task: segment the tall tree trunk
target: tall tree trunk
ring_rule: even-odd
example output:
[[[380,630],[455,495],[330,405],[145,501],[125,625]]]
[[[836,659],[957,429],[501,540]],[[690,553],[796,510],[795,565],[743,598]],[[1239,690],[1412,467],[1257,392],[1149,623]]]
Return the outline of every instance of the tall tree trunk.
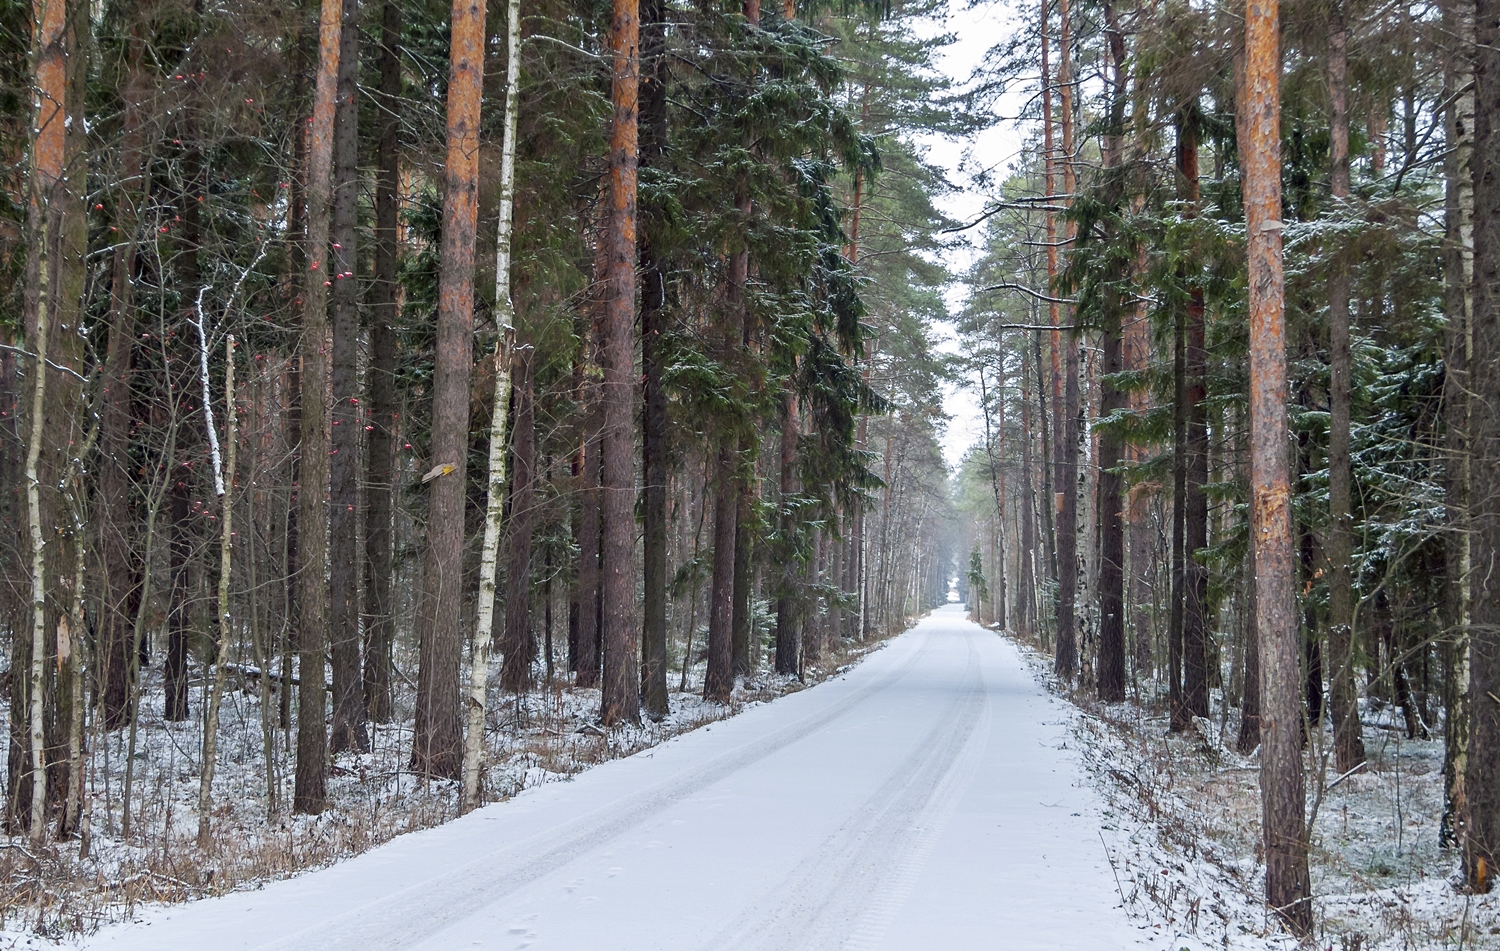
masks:
[[[296,636],[299,656],[298,727],[293,810],[313,814],[325,808],[327,756],[325,662],[327,638],[327,512],[324,495],[328,474],[329,443],[327,397],[329,374],[326,306],[337,265],[328,255],[332,192],[332,171],[343,0],[322,0],[319,28],[319,51],[309,149],[306,263],[303,320],[298,515],[299,628]]]
[[[1442,10],[1444,32],[1451,38],[1445,56],[1446,91],[1452,102],[1445,117],[1448,147],[1445,160],[1445,310],[1448,321],[1443,402],[1447,458],[1444,470],[1449,528],[1445,544],[1446,564],[1443,656],[1445,716],[1445,806],[1440,828],[1440,842],[1446,846],[1461,845],[1460,829],[1466,823],[1467,801],[1465,786],[1470,725],[1469,696],[1472,544],[1468,519],[1470,493],[1469,438],[1471,424],[1469,367],[1472,361],[1473,277],[1473,189],[1472,166],[1475,99],[1473,89],[1473,6],[1471,0],[1447,0]]]
[[[1205,312],[1203,287],[1196,279],[1191,282],[1187,307],[1184,347],[1184,396],[1186,404],[1184,509],[1183,518],[1183,550],[1182,703],[1184,716],[1209,716],[1207,645],[1208,568],[1197,555],[1208,546],[1208,508],[1205,488],[1208,480],[1208,441],[1206,399],[1207,355],[1205,344]],[[1179,172],[1190,213],[1195,213],[1199,198],[1198,109],[1195,101],[1179,116]]]
[[[791,503],[796,487],[795,477],[798,401],[794,386],[789,384],[784,406],[780,445],[779,497],[782,550],[777,608],[775,669],[778,674],[791,675],[798,672],[798,645],[797,618],[799,600],[796,593],[797,575],[796,560],[792,555],[792,538],[797,529],[798,520]]]
[[[234,365],[235,337],[228,334],[225,350],[225,425],[227,454],[221,466],[211,407],[208,371],[208,348],[203,315],[199,314],[199,331],[202,348],[202,389],[204,394],[206,427],[213,452],[214,473],[220,505],[220,567],[216,603],[218,623],[218,637],[215,647],[212,680],[205,711],[198,809],[197,845],[205,850],[211,845],[212,786],[216,765],[219,714],[232,642],[230,587],[232,573],[234,485],[238,444]]]
[[[647,206],[642,208],[641,283],[640,313],[644,408],[642,420],[643,515],[644,519],[642,670],[643,703],[649,715],[657,721],[669,713],[667,678],[668,650],[667,620],[668,552],[667,496],[670,479],[667,402],[664,375],[667,368],[666,339],[666,264],[651,243],[653,218],[660,210]],[[640,166],[651,170],[662,162],[668,141],[666,84],[668,73],[665,45],[665,0],[646,0],[642,8],[642,54]]]
[[[1465,782],[1469,811],[1463,858],[1469,887],[1486,892],[1493,886],[1500,857],[1500,705],[1494,698],[1500,695],[1500,602],[1490,589],[1490,566],[1500,554],[1500,416],[1492,408],[1500,405],[1500,4],[1493,0],[1477,0],[1475,7],[1475,98],[1473,166],[1474,284],[1471,379],[1475,406],[1488,409],[1471,414],[1471,520],[1473,524],[1472,623],[1470,630],[1470,735]]]
[[[510,278],[510,248],[514,187],[514,156],[508,145],[502,161],[502,192],[497,233],[496,286],[497,347],[494,354],[495,382],[492,400],[486,479],[486,512],[479,570],[479,594],[471,653],[462,763],[462,790],[461,811],[470,811],[482,802],[481,775],[484,761],[489,662],[493,631],[499,553],[505,498],[507,422],[512,400],[512,353],[514,314]],[[506,669],[501,672],[523,680],[517,691],[529,683],[530,651],[511,652],[507,641]],[[522,610],[522,639],[530,641],[525,626],[530,603],[526,596],[518,597],[507,597],[507,618],[514,607]],[[514,142],[514,125],[510,120],[512,80],[507,86],[507,130],[510,144]],[[529,540],[527,536],[526,565],[520,569],[520,585],[529,585]],[[508,35],[518,31],[518,16],[508,18]],[[515,63],[516,49],[513,45],[508,52]],[[512,8],[519,0],[509,0]]]
[[[1037,418],[1039,425],[1038,442],[1041,452],[1038,462],[1040,497],[1036,506],[1042,523],[1041,535],[1045,551],[1043,562],[1038,572],[1038,591],[1042,580],[1056,581],[1055,533],[1053,495],[1050,489],[1053,478],[1052,440],[1047,393],[1048,389],[1041,348],[1042,332],[1037,330],[1033,338],[1033,362],[1037,387]],[[1041,608],[1039,600],[1035,612],[1039,622],[1041,617]],[[1045,637],[1046,627],[1038,627]]]
[[[1129,573],[1128,611],[1133,642],[1132,658],[1136,675],[1149,677],[1154,670],[1152,607],[1152,564],[1154,549],[1150,520],[1150,504],[1153,487],[1136,477],[1126,491],[1126,542]],[[1137,288],[1137,302],[1123,330],[1122,355],[1124,370],[1141,375],[1148,369],[1151,356],[1151,339],[1147,288],[1148,248],[1144,243],[1138,246],[1132,270],[1132,287]],[[1144,387],[1134,386],[1128,393],[1128,405],[1132,416],[1139,418],[1150,409],[1151,397]],[[1125,447],[1129,461],[1138,466],[1150,459],[1152,449],[1136,440]],[[1139,211],[1144,205],[1144,198],[1138,195],[1134,200]]]
[[[463,643],[462,620],[464,598],[463,557],[472,344],[475,256],[478,209],[479,139],[485,40],[485,0],[454,0],[452,8],[444,200],[434,374],[431,467],[423,479],[430,484],[422,589],[418,602],[419,662],[412,768],[423,775],[459,779],[462,766],[463,729],[459,677]]]
[[[535,505],[535,420],[534,397],[535,349],[528,344],[521,344],[515,351],[511,390],[515,408],[514,427],[511,439],[511,461],[509,481],[511,487],[508,544],[504,655],[501,683],[503,689],[518,693],[531,689],[535,646],[531,631],[531,595],[530,588],[533,509]]]
[[[27,257],[25,323],[32,360],[30,405],[26,414],[24,479],[29,549],[30,598],[26,627],[16,624],[10,714],[12,727],[7,818],[11,832],[28,829],[33,850],[42,848],[47,832],[49,762],[46,747],[45,700],[47,688],[49,606],[47,572],[51,558],[48,541],[57,512],[52,490],[55,460],[49,426],[68,426],[66,418],[47,410],[57,399],[48,388],[56,327],[67,320],[66,290],[62,285],[67,250],[64,233],[73,185],[68,179],[68,129],[73,119],[68,84],[68,61],[77,51],[68,5],[57,0],[36,0],[33,5],[32,41],[33,90],[28,207],[28,244],[34,251]],[[18,727],[25,727],[25,744],[16,743]]]
[[[1058,571],[1056,673],[1064,679],[1073,679],[1079,662],[1076,610],[1079,566],[1078,495],[1079,472],[1080,356],[1077,330],[1067,333],[1062,371],[1063,385],[1057,429],[1059,442],[1055,480],[1058,501],[1057,542]],[[1069,0],[1059,0],[1060,23],[1058,84],[1061,97],[1062,158],[1065,201],[1070,204],[1076,185],[1073,132],[1073,92],[1071,62],[1072,29]],[[1064,242],[1071,246],[1075,226],[1070,220],[1064,227]]]
[[[1235,747],[1240,754],[1248,756],[1259,746],[1261,737],[1260,714],[1260,665],[1255,604],[1256,598],[1254,545],[1248,549],[1245,561],[1243,587],[1244,608],[1241,619],[1244,648],[1244,677],[1240,724]]]
[[[1099,699],[1105,702],[1122,702],[1125,698],[1125,566],[1123,506],[1123,481],[1118,471],[1123,455],[1123,436],[1115,425],[1102,432],[1100,441],[1098,510],[1100,519],[1099,606],[1100,611],[1099,654],[1096,672],[1096,686]],[[1121,307],[1109,305],[1103,337],[1103,372],[1106,376],[1101,395],[1101,416],[1106,418],[1125,407],[1125,394],[1108,381],[1108,375],[1120,372],[1122,367]]]
[[[109,343],[105,360],[100,435],[99,503],[101,530],[99,558],[105,583],[99,653],[98,702],[105,729],[114,730],[127,724],[136,687],[132,677],[133,620],[138,603],[141,566],[131,545],[130,528],[133,522],[130,500],[133,466],[129,457],[132,416],[133,355],[138,313],[133,304],[140,208],[146,197],[144,116],[147,80],[141,64],[144,53],[143,22],[139,16],[131,24],[126,46],[127,60],[122,121],[120,175],[115,210],[117,236],[110,273]]]
[[[1186,515],[1188,402],[1187,397],[1187,316],[1184,309],[1173,315],[1173,397],[1172,514],[1170,567],[1170,604],[1168,638],[1168,687],[1169,729],[1177,733],[1187,728],[1192,721],[1183,697],[1183,679],[1186,569],[1185,520]]]
[[[1035,467],[1033,456],[1033,425],[1030,383],[1031,375],[1026,368],[1031,359],[1023,342],[1021,372],[1021,402],[1022,494],[1020,516],[1020,549],[1017,565],[1017,629],[1024,639],[1035,635],[1036,611],[1036,548],[1037,544],[1036,515]]]
[[[753,580],[753,475],[747,475],[739,479],[736,521],[735,564],[732,596],[734,605],[731,636],[731,661],[734,677],[744,677],[750,673],[751,608]],[[741,443],[741,457],[748,457],[752,450],[748,439]]]
[[[367,467],[365,494],[365,610],[367,635],[364,660],[364,693],[369,719],[385,723],[392,718],[392,651],[394,631],[392,580],[394,565],[393,522],[396,471],[394,454],[397,411],[395,326],[399,318],[398,234],[401,116],[401,4],[396,0],[383,0],[379,57],[379,133],[375,187],[374,257],[370,287],[370,344]]]
[[[990,597],[990,620],[1005,629],[1005,603],[1004,558],[995,556],[993,540],[996,534],[1003,536],[1005,507],[1002,469],[1003,457],[1003,393],[1004,379],[1002,354],[999,361],[999,378],[996,389],[1000,412],[999,427],[992,427],[990,403],[983,364],[977,368],[981,392],[981,408],[984,419],[986,462],[995,505],[995,517],[998,521],[997,531],[991,533],[991,556],[989,560],[996,573],[996,586]],[[978,615],[980,623],[984,623],[983,601],[980,600]],[[997,452],[995,432],[999,428],[1000,445]]]
[[[360,663],[358,501],[360,430],[358,353],[360,328],[356,272],[357,252],[359,0],[343,0],[334,133],[332,244],[328,256],[333,276],[330,290],[332,421],[329,467],[329,640],[332,674],[332,715],[330,753],[370,749]]]
[[[1351,504],[1351,361],[1349,311],[1350,279],[1341,255],[1335,258],[1328,288],[1329,300],[1330,422],[1328,455],[1330,520],[1328,542],[1330,702],[1334,735],[1336,768],[1342,775],[1365,761],[1355,686],[1353,622],[1354,598],[1351,564],[1353,543]],[[1332,194],[1336,207],[1348,200],[1350,192],[1349,133],[1347,105],[1347,36],[1340,2],[1329,13],[1329,45],[1328,82],[1330,109],[1330,157]]]
[[[634,345],[636,296],[639,61],[639,0],[614,0],[611,32],[613,125],[608,160],[610,225],[606,232],[608,245],[603,359],[602,511],[601,530],[604,666],[601,717],[607,726],[624,722],[639,723],[639,645],[635,624],[634,519],[635,500],[633,438],[635,396]]]
[[[1103,702],[1122,702],[1125,698],[1125,571],[1124,524],[1121,510],[1124,500],[1123,481],[1118,471],[1123,458],[1123,436],[1114,424],[1099,435],[1097,516],[1099,521],[1099,654],[1096,667],[1096,694]],[[1106,419],[1126,407],[1125,395],[1115,384],[1112,377],[1123,369],[1124,302],[1115,291],[1107,292],[1104,299],[1102,376],[1100,382],[1100,417]],[[1124,39],[1112,2],[1105,0],[1104,9],[1111,60],[1110,127],[1106,142],[1105,166],[1117,168],[1122,162],[1126,84]]]
[[[599,434],[601,409],[596,384],[590,381],[585,384],[584,432],[582,436],[582,447],[578,453],[580,466],[578,539],[579,561],[577,572],[578,628],[576,639],[576,685],[585,688],[599,687],[601,657],[599,647],[600,621],[600,445]],[[591,355],[587,362],[597,367],[598,326],[582,345]]]
[[[1312,927],[1301,730],[1299,643],[1289,481],[1285,310],[1281,226],[1279,0],[1249,0],[1246,15],[1246,80],[1243,97],[1246,131],[1244,200],[1249,241],[1251,476],[1252,537],[1256,561],[1256,614],[1261,680],[1261,784],[1267,901],[1297,936],[1310,934]]]
[[[719,450],[717,470],[719,482],[715,486],[713,538],[714,542],[709,611],[708,657],[704,688],[704,697],[720,702],[728,701],[734,683],[731,646],[733,613],[734,555],[737,528],[738,494],[736,483],[734,451],[727,444]]]
[[[520,21],[519,0],[508,0],[506,7],[506,72],[500,188],[496,229],[494,298],[497,341],[486,478],[486,510],[480,560],[479,595],[472,648],[464,743],[462,809],[470,810],[481,804],[488,700],[488,673],[494,618],[499,545],[502,537],[507,447],[512,449],[510,545],[502,685],[518,692],[530,686],[533,655],[530,633],[530,525],[534,472],[534,421],[530,385],[534,351],[526,345],[512,352],[516,320],[512,274],[512,244],[515,198],[515,164],[519,105]],[[506,446],[507,415],[513,402],[517,413],[512,447]],[[515,388],[515,376],[521,377],[519,390]]]
[[[193,636],[191,612],[193,553],[197,545],[193,500],[195,464],[182,465],[170,488],[170,560],[172,575],[168,609],[168,642],[164,670],[164,718],[178,722],[189,719],[189,645]],[[208,284],[203,280],[199,259],[202,243],[200,200],[205,197],[206,184],[195,109],[184,110],[182,141],[188,143],[182,156],[183,187],[177,197],[181,222],[175,236],[172,272],[187,298],[200,306]],[[175,388],[174,412],[178,423],[172,435],[179,441],[178,449],[186,459],[201,458],[202,444],[197,442],[197,431],[183,422],[192,410],[193,377],[189,369],[197,364],[196,353],[190,347],[189,327],[180,326],[172,338],[180,355],[176,366],[167,368],[169,386]],[[200,315],[193,304],[186,308],[189,319]]]

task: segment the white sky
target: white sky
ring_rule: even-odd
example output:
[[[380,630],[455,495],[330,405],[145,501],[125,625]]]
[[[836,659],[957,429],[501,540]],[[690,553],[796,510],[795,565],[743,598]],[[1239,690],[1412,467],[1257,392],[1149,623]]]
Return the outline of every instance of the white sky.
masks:
[[[1015,123],[1003,122],[968,140],[932,135],[921,139],[930,161],[947,170],[949,180],[960,190],[938,201],[939,208],[953,218],[965,223],[974,220],[986,208],[986,195],[972,184],[971,171],[1009,167],[1021,149],[1022,131]],[[943,50],[938,61],[943,72],[957,83],[966,81],[987,51],[1017,29],[1016,0],[982,0],[971,7],[966,0],[949,0],[947,24],[933,24],[933,34],[946,30],[956,35],[957,41]],[[954,467],[969,447],[983,438],[982,422],[975,394],[967,387],[949,387],[944,400],[945,411],[952,417],[942,442],[945,460]],[[977,252],[971,245],[958,246],[949,253],[945,262],[956,275],[966,270]],[[938,327],[942,352],[957,353],[960,347],[949,325]],[[950,313],[962,308],[968,289],[956,282],[947,294]],[[1025,92],[1007,93],[1001,106],[1007,115],[1018,113]],[[982,229],[974,229],[964,235],[972,239]]]

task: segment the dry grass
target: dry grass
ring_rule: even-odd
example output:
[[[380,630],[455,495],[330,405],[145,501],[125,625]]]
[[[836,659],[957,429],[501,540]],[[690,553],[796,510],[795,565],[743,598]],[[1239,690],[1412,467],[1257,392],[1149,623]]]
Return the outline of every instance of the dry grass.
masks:
[[[1122,901],[1153,928],[1221,947],[1297,946],[1264,907],[1257,756],[1242,757],[1231,748],[1238,729],[1238,712],[1222,710],[1223,694],[1214,692],[1214,720],[1197,719],[1191,732],[1169,734],[1165,712],[1132,702],[1107,706],[1051,677],[1049,656],[1029,650],[1036,675],[1077,707],[1072,730],[1083,764],[1110,807],[1102,833],[1121,884]],[[1367,708],[1364,715],[1369,767],[1330,787],[1336,776],[1323,753],[1332,736],[1315,737],[1306,757],[1310,808],[1324,788],[1310,837],[1310,866],[1315,902],[1316,931],[1308,946],[1339,951],[1500,948],[1500,895],[1468,896],[1455,887],[1458,855],[1438,843],[1438,829],[1442,806],[1442,740],[1409,741],[1396,726],[1396,710]]]

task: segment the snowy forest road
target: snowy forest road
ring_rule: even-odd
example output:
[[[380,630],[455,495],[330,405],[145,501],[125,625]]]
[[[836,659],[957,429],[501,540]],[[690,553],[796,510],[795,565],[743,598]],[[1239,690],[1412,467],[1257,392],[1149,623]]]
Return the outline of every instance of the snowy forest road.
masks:
[[[246,892],[154,912],[141,922],[106,929],[85,945],[90,948],[339,951],[537,948],[571,951],[841,949],[1111,949],[1150,944],[1125,915],[1097,827],[1099,800],[1080,783],[1079,765],[1066,748],[1062,708],[1036,685],[1012,644],[970,622],[956,604],[939,610],[843,676],[559,783],[542,786],[433,830],[407,835],[337,866]]]

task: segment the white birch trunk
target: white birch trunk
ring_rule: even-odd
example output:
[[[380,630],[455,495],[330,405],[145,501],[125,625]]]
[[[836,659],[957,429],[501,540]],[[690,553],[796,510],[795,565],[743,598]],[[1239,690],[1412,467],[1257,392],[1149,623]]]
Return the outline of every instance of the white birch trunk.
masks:
[[[227,466],[221,466],[220,449],[212,417],[208,371],[208,350],[200,296],[200,306],[197,323],[200,340],[200,363],[206,422],[210,444],[215,484],[221,507],[221,563],[218,592],[219,639],[215,656],[213,681],[206,713],[203,740],[203,755],[198,802],[199,817],[197,839],[199,847],[206,849],[210,842],[212,799],[211,788],[216,765],[216,745],[219,710],[224,687],[226,661],[231,642],[231,627],[228,601],[232,563],[232,487],[236,463],[237,446],[234,365],[233,353],[236,339],[230,334],[226,341],[225,383]]]
[[[39,463],[45,424],[49,294],[47,245],[44,237],[36,244],[38,255],[38,286],[33,397],[25,472],[31,553],[32,599],[31,665],[29,675],[28,729],[32,771],[31,782],[30,836],[33,847],[40,847],[45,840],[46,772],[43,715],[43,692],[45,669],[45,621],[46,599],[44,552],[45,543],[41,517]],[[34,220],[39,220],[43,203],[34,199],[32,206]],[[36,230],[45,233],[45,225]]]
[[[479,806],[489,660],[492,637],[498,553],[502,524],[504,467],[507,448],[506,420],[510,393],[510,345],[514,329],[514,307],[511,296],[511,243],[514,190],[515,141],[517,132],[520,40],[519,0],[509,0],[507,7],[507,76],[496,253],[495,312],[499,338],[496,354],[496,379],[489,446],[487,506],[481,555],[479,600],[473,645],[463,764],[462,813]]]

